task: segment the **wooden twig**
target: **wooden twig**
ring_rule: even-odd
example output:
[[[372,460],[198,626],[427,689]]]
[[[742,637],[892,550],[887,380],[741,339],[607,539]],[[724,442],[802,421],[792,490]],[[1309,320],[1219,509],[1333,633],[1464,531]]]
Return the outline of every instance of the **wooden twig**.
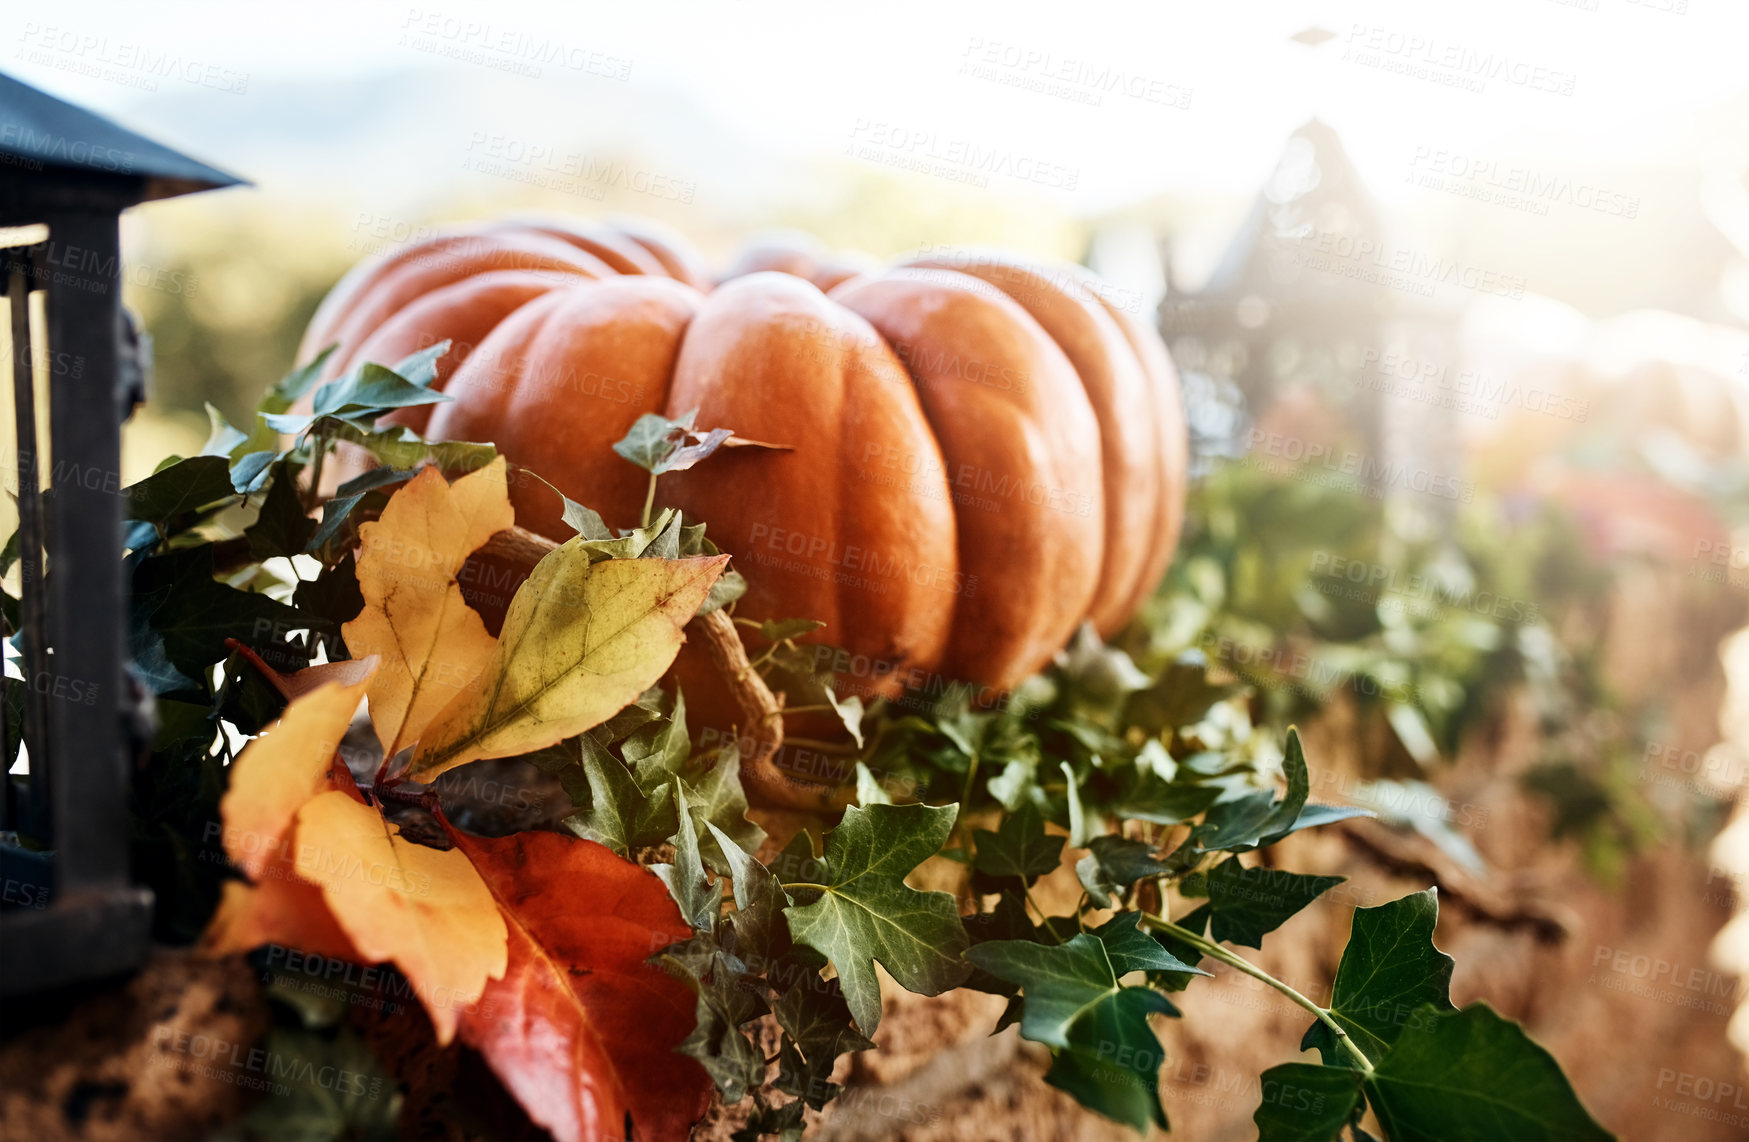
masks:
[[[812,782],[783,771],[775,762],[784,740],[783,697],[774,694],[751,664],[738,631],[731,618],[720,609],[694,619],[688,628],[699,632],[707,652],[746,719],[746,738],[750,746],[742,752],[740,776],[750,802],[767,807],[829,812],[842,809],[847,802],[837,795],[835,785]]]
[[[513,526],[493,534],[475,554],[500,559],[517,565],[528,572],[547,554],[557,548],[558,544],[544,536],[520,527]]]

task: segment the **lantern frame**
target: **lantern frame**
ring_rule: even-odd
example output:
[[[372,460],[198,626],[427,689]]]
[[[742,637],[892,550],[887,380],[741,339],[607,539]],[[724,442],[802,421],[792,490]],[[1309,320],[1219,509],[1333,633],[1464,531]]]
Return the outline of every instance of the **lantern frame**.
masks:
[[[127,587],[123,563],[120,426],[142,397],[143,365],[121,306],[120,213],[133,205],[243,181],[0,73],[0,237],[11,237],[0,259],[0,282],[9,312],[15,438],[6,459],[18,479],[21,586],[18,624],[24,724],[15,731],[4,724],[12,711],[0,700],[0,741],[16,732],[28,753],[30,772],[23,789],[8,774],[0,800],[0,828],[50,844],[48,849],[1,843],[0,995],[28,993],[133,969],[148,949],[154,898],[129,877],[128,784],[136,715],[126,668]],[[40,443],[46,435],[50,477],[45,495]],[[39,424],[39,392],[47,387],[47,425]]]

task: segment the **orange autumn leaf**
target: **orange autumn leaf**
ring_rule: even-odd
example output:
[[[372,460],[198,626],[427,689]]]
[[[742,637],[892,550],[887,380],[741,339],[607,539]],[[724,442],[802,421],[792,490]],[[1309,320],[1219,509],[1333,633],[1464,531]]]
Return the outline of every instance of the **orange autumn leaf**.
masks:
[[[201,941],[201,951],[213,957],[244,953],[265,945],[275,945],[331,959],[357,961],[363,958],[325,904],[320,888],[297,877],[291,860],[283,858],[270,867],[258,886],[235,880],[225,883],[219,905]]]
[[[239,759],[226,817],[276,837],[269,858],[253,862],[254,884],[230,882],[202,943],[207,954],[232,954],[271,943],[341,960],[395,963],[425,1005],[440,1043],[459,1034],[482,1054],[529,1114],[561,1140],[622,1136],[629,1115],[636,1140],[683,1139],[707,1106],[712,1083],[698,1063],[673,1052],[694,1028],[695,997],[687,987],[647,963],[650,954],[691,934],[664,885],[650,872],[599,845],[553,833],[526,833],[493,841],[449,830],[455,847],[447,851],[414,844],[361,795],[332,751],[355,707],[363,681],[353,687],[325,686],[293,701],[282,720]]]
[[[355,658],[378,653],[384,660],[369,689],[371,719],[388,759],[418,738],[431,718],[480,675],[497,645],[478,614],[467,605],[456,577],[469,555],[497,532],[515,524],[508,494],[505,462],[501,456],[485,467],[449,484],[436,469],[427,468],[393,495],[377,521],[361,526],[357,578],[365,604],[358,617],[341,627],[345,643]]]
[[[429,1012],[440,1043],[452,1040],[460,1013],[478,1002],[489,980],[502,976],[506,966],[506,924],[479,874],[461,850],[441,850],[409,842],[378,811],[337,789],[319,794],[297,810],[296,867],[299,877],[321,886],[323,901],[363,957],[372,961],[392,961],[408,979]]]
[[[351,659],[308,666],[288,674],[281,673],[266,662],[250,647],[236,639],[226,639],[226,647],[249,662],[285,700],[289,702],[330,682],[348,686],[366,680],[375,669],[380,660],[374,655],[364,659]]]
[[[328,773],[336,761],[336,752],[369,683],[374,658],[351,664],[362,677],[348,685],[327,683],[289,704],[281,718],[245,748],[231,768],[229,788],[220,804],[225,849],[233,864],[257,881],[277,856],[287,850],[294,816],[303,803],[332,787]]]
[[[628,1114],[638,1142],[684,1139],[707,1105],[712,1083],[697,1062],[673,1052],[694,1027],[696,998],[686,986],[646,962],[654,952],[691,934],[665,886],[652,873],[598,844],[553,833],[530,832],[497,839],[468,836],[451,829],[452,838],[478,869],[509,926],[509,963],[503,977],[488,984],[479,1009],[462,1014],[462,1040],[480,1051],[527,1112],[559,1141],[623,1137]]]

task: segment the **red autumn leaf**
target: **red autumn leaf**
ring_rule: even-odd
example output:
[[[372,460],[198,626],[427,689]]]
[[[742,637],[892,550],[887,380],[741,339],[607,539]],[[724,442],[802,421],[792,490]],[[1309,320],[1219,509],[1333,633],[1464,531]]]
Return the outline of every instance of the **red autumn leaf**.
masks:
[[[666,888],[653,874],[601,845],[552,833],[525,833],[498,839],[469,836],[452,829],[451,836],[482,875],[503,913],[509,932],[509,963],[503,978],[489,982],[477,1010],[462,1013],[460,1036],[481,1053],[534,1120],[549,1129],[560,1142],[624,1137],[628,1114],[637,1142],[684,1139],[706,1108],[712,1084],[700,1065],[674,1051],[695,1026],[695,996],[682,984],[646,962],[656,951],[691,934]]]

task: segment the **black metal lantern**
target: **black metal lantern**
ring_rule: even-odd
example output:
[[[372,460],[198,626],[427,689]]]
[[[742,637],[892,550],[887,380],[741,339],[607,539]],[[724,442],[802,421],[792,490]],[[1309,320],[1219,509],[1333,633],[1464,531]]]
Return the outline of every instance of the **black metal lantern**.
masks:
[[[1158,323],[1182,375],[1197,467],[1205,471],[1217,457],[1238,458],[1250,448],[1246,431],[1283,391],[1298,384],[1312,388],[1353,427],[1366,456],[1361,478],[1373,493],[1435,521],[1449,522],[1457,501],[1436,496],[1405,497],[1377,482],[1396,460],[1449,476],[1458,471],[1457,438],[1450,413],[1423,395],[1389,400],[1399,378],[1382,372],[1383,362],[1412,362],[1417,376],[1455,374],[1460,300],[1435,287],[1454,266],[1400,241],[1332,128],[1314,118],[1292,134],[1279,161],[1203,289],[1183,292],[1169,281]]]
[[[1378,344],[1400,304],[1389,292],[1347,273],[1349,260],[1328,250],[1382,249],[1387,243],[1382,215],[1353,167],[1335,131],[1315,119],[1293,133],[1268,183],[1263,187],[1208,282],[1200,291],[1184,292],[1171,285],[1160,309],[1160,328],[1194,395],[1199,383],[1230,382],[1253,414],[1266,408],[1279,388],[1289,381],[1308,381],[1348,409],[1370,442],[1379,439],[1377,398],[1352,386],[1364,349]],[[1215,454],[1227,451],[1226,442],[1210,441]]]
[[[30,768],[27,783],[5,780],[0,829],[36,845],[0,844],[0,994],[17,994],[131,969],[145,954],[152,907],[151,892],[130,883],[128,860],[126,689],[119,426],[143,395],[144,360],[120,304],[119,214],[138,203],[234,184],[241,181],[4,75],[0,75],[0,280],[10,313],[16,441],[6,442],[17,479],[17,553],[22,589],[15,623],[22,679],[10,679],[15,701],[0,704],[7,769],[16,763],[15,743],[22,741]],[[40,423],[38,393],[47,386],[47,424]]]

